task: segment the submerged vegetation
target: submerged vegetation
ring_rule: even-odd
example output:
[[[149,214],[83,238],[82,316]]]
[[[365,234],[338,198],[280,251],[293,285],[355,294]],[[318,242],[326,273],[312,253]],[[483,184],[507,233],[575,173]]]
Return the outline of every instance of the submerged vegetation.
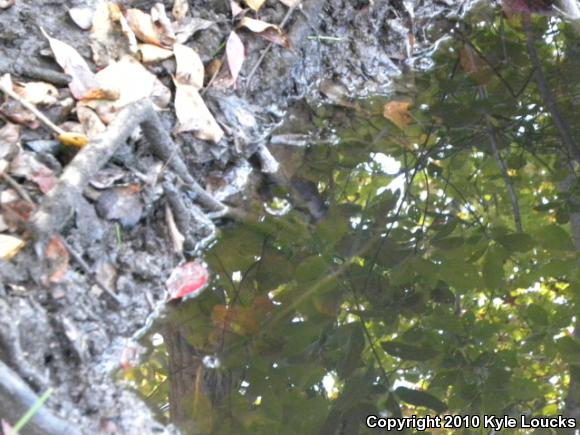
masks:
[[[179,330],[182,343],[157,341],[146,364],[124,373],[163,415],[170,408],[173,420],[192,433],[367,433],[366,415],[401,416],[440,414],[579,416],[580,342],[573,329],[579,312],[580,278],[577,250],[580,243],[580,228],[569,224],[578,219],[580,188],[576,172],[580,151],[580,35],[557,16],[481,7],[453,27],[452,36],[440,44],[428,71],[411,71],[395,82],[389,95],[310,109],[313,123],[291,133],[333,132],[339,139],[337,144],[313,144],[307,148],[285,148],[285,172],[292,183],[269,185],[268,199],[254,207],[256,219],[223,228],[221,238],[205,258],[215,276],[211,289],[198,298],[175,307],[158,331]]]

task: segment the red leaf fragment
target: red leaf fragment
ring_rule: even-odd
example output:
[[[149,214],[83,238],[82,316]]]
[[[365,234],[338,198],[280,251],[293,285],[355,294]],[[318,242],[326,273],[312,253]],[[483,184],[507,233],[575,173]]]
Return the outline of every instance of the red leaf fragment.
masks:
[[[58,283],[63,279],[68,269],[69,263],[69,254],[61,235],[56,235],[50,239],[46,247],[44,255],[46,260],[48,261],[49,271],[48,281],[52,283]]]
[[[166,283],[166,286],[170,296],[169,300],[188,298],[186,299],[194,298],[200,295],[207,286],[209,279],[209,271],[205,263],[199,260],[195,260],[183,264],[174,269]]]

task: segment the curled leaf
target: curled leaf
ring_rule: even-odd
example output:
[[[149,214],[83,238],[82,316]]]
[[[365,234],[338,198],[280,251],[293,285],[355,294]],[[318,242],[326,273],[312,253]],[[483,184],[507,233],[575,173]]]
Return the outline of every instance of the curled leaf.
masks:
[[[164,5],[161,3],[156,3],[151,10],[151,17],[154,24],[157,30],[161,44],[168,47],[172,46],[176,41],[176,36],[174,32],[173,27],[169,19],[166,14]]]
[[[175,0],[172,9],[172,15],[173,17],[176,21],[181,22],[187,15],[189,11],[189,4],[188,0]]]
[[[151,44],[138,44],[138,54],[141,62],[148,64],[149,63],[155,63],[160,62],[169,58],[174,55],[173,51]]]
[[[278,26],[267,22],[247,17],[243,17],[240,23],[240,26],[246,28],[261,37],[269,41],[287,48],[290,46],[289,40],[287,34],[281,30]]]
[[[161,46],[162,42],[152,17],[148,14],[138,9],[133,8],[126,10],[125,17],[129,26],[139,40],[143,42]]]

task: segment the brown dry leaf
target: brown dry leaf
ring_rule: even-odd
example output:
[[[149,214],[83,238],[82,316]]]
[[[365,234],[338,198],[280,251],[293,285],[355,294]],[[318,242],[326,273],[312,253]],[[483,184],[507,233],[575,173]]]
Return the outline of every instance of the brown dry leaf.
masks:
[[[148,64],[153,63],[157,63],[162,61],[168,59],[174,55],[173,51],[151,44],[138,44],[138,51],[139,59],[144,63]]]
[[[243,17],[239,25],[246,28],[261,37],[286,48],[290,46],[287,34],[281,30],[278,26],[261,20],[254,19],[247,17]]]
[[[7,122],[0,130],[0,159],[10,156],[16,152],[18,148],[18,143],[20,136],[20,125],[14,124]]]
[[[23,151],[11,162],[10,169],[10,173],[15,176],[25,178],[37,184],[40,190],[45,194],[53,188],[57,181],[57,179],[52,170],[34,158],[34,153]]]
[[[131,29],[119,6],[114,3],[100,0],[94,13],[90,37],[90,43],[94,61],[97,66],[104,67],[128,54],[134,55],[137,50],[137,40],[135,35]]]
[[[234,85],[241,70],[243,63],[245,59],[245,49],[243,44],[240,38],[235,32],[231,32],[228,38],[226,45],[226,56],[231,77],[231,82],[230,86]]]
[[[174,106],[178,122],[175,128],[175,133],[193,131],[196,137],[206,140],[210,140],[216,143],[220,141],[224,133],[205,104],[198,91],[193,85],[185,85],[175,82],[176,89]]]
[[[4,234],[0,234],[0,259],[4,260],[8,260],[12,258],[19,253],[21,249],[25,246],[25,242],[21,239],[17,237]]]
[[[254,11],[256,12],[261,8],[265,1],[266,0],[245,0],[245,2],[247,5],[249,7]]]
[[[143,42],[161,46],[163,45],[152,17],[148,14],[138,9],[133,8],[126,10],[125,17],[130,27],[138,39]]]
[[[49,241],[45,249],[44,255],[46,260],[47,260],[49,273],[48,280],[51,283],[58,283],[64,278],[69,266],[69,254],[61,235],[54,235]]]
[[[390,101],[384,105],[383,114],[384,117],[395,124],[399,129],[404,130],[409,124],[411,120],[411,117],[409,113],[410,102],[402,101]]]
[[[143,213],[143,203],[140,196],[141,187],[137,184],[131,184],[127,186],[117,187],[107,190],[101,194],[96,204],[96,210],[100,216],[108,220],[118,220],[124,228],[129,228],[137,224]]]
[[[189,4],[188,0],[175,0],[172,9],[172,15],[174,19],[178,22],[181,22],[187,15],[189,11]]]
[[[176,61],[176,81],[182,84],[194,86],[198,90],[203,87],[204,75],[204,66],[198,54],[192,48],[179,44],[175,44],[173,48]]]
[[[199,18],[193,18],[189,17],[177,23],[174,23],[174,31],[176,35],[176,42],[183,44],[197,32],[206,29],[215,24],[213,21],[206,20]]]
[[[43,82],[30,82],[26,83],[16,82],[13,87],[14,91],[22,98],[35,105],[55,105],[58,101],[58,90],[54,85]]]
[[[185,238],[176,225],[174,216],[170,206],[166,203],[165,209],[165,213],[166,221],[172,243],[174,253],[182,253],[185,240]]]
[[[240,306],[228,307],[224,305],[215,305],[212,311],[212,323],[221,330],[226,330],[242,336],[245,336],[254,334],[259,331],[259,326],[256,317],[255,309],[242,307]]]
[[[99,84],[95,74],[91,71],[86,62],[78,52],[71,46],[63,42],[51,37],[41,27],[41,31],[48,40],[57,62],[66,74],[70,75],[72,79],[69,84],[69,88],[74,97],[79,99],[92,89],[99,88]]]
[[[92,25],[93,16],[94,12],[91,8],[85,7],[74,7],[70,9],[69,8],[68,13],[73,22],[80,28],[84,30],[89,30]]]
[[[164,5],[161,3],[156,3],[151,10],[151,17],[154,24],[158,32],[160,41],[163,46],[170,47],[176,42],[176,37],[171,22],[167,16]]]

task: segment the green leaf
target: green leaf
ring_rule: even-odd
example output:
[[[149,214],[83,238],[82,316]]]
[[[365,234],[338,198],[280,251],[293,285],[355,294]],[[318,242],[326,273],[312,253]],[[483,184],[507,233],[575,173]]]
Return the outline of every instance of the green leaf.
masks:
[[[395,394],[403,401],[412,405],[417,406],[425,407],[433,410],[438,413],[441,413],[447,410],[447,405],[436,397],[426,392],[407,388],[405,387],[399,387],[395,390]]]
[[[525,311],[525,317],[529,323],[536,327],[544,327],[548,326],[549,322],[549,317],[548,313],[544,308],[537,304],[530,304]]]
[[[544,248],[551,250],[561,250],[572,251],[574,250],[574,246],[567,232],[559,225],[552,224],[542,227],[535,235],[536,238]]]
[[[484,283],[489,290],[496,290],[501,287],[504,277],[504,271],[503,267],[504,259],[497,247],[491,246],[487,251],[484,258],[482,271]]]
[[[344,379],[348,378],[356,368],[362,364],[361,356],[365,343],[362,325],[358,322],[346,324],[350,330],[349,338],[346,344],[346,352],[344,356],[337,366],[337,372],[338,376]]]
[[[577,364],[580,359],[580,340],[575,339],[570,336],[566,336],[557,340],[556,344],[559,351],[563,358],[568,362],[573,364]]]
[[[430,347],[410,344],[398,341],[385,341],[380,343],[382,347],[389,355],[400,358],[404,360],[421,361],[425,361],[433,358],[439,355],[437,351]]]
[[[455,236],[451,236],[442,239],[432,240],[432,245],[440,249],[446,250],[450,250],[455,249],[461,247],[464,243],[464,239],[461,237]]]
[[[512,233],[497,238],[496,240],[507,249],[512,252],[526,252],[534,248],[535,244],[532,238],[529,234],[525,233]]]

